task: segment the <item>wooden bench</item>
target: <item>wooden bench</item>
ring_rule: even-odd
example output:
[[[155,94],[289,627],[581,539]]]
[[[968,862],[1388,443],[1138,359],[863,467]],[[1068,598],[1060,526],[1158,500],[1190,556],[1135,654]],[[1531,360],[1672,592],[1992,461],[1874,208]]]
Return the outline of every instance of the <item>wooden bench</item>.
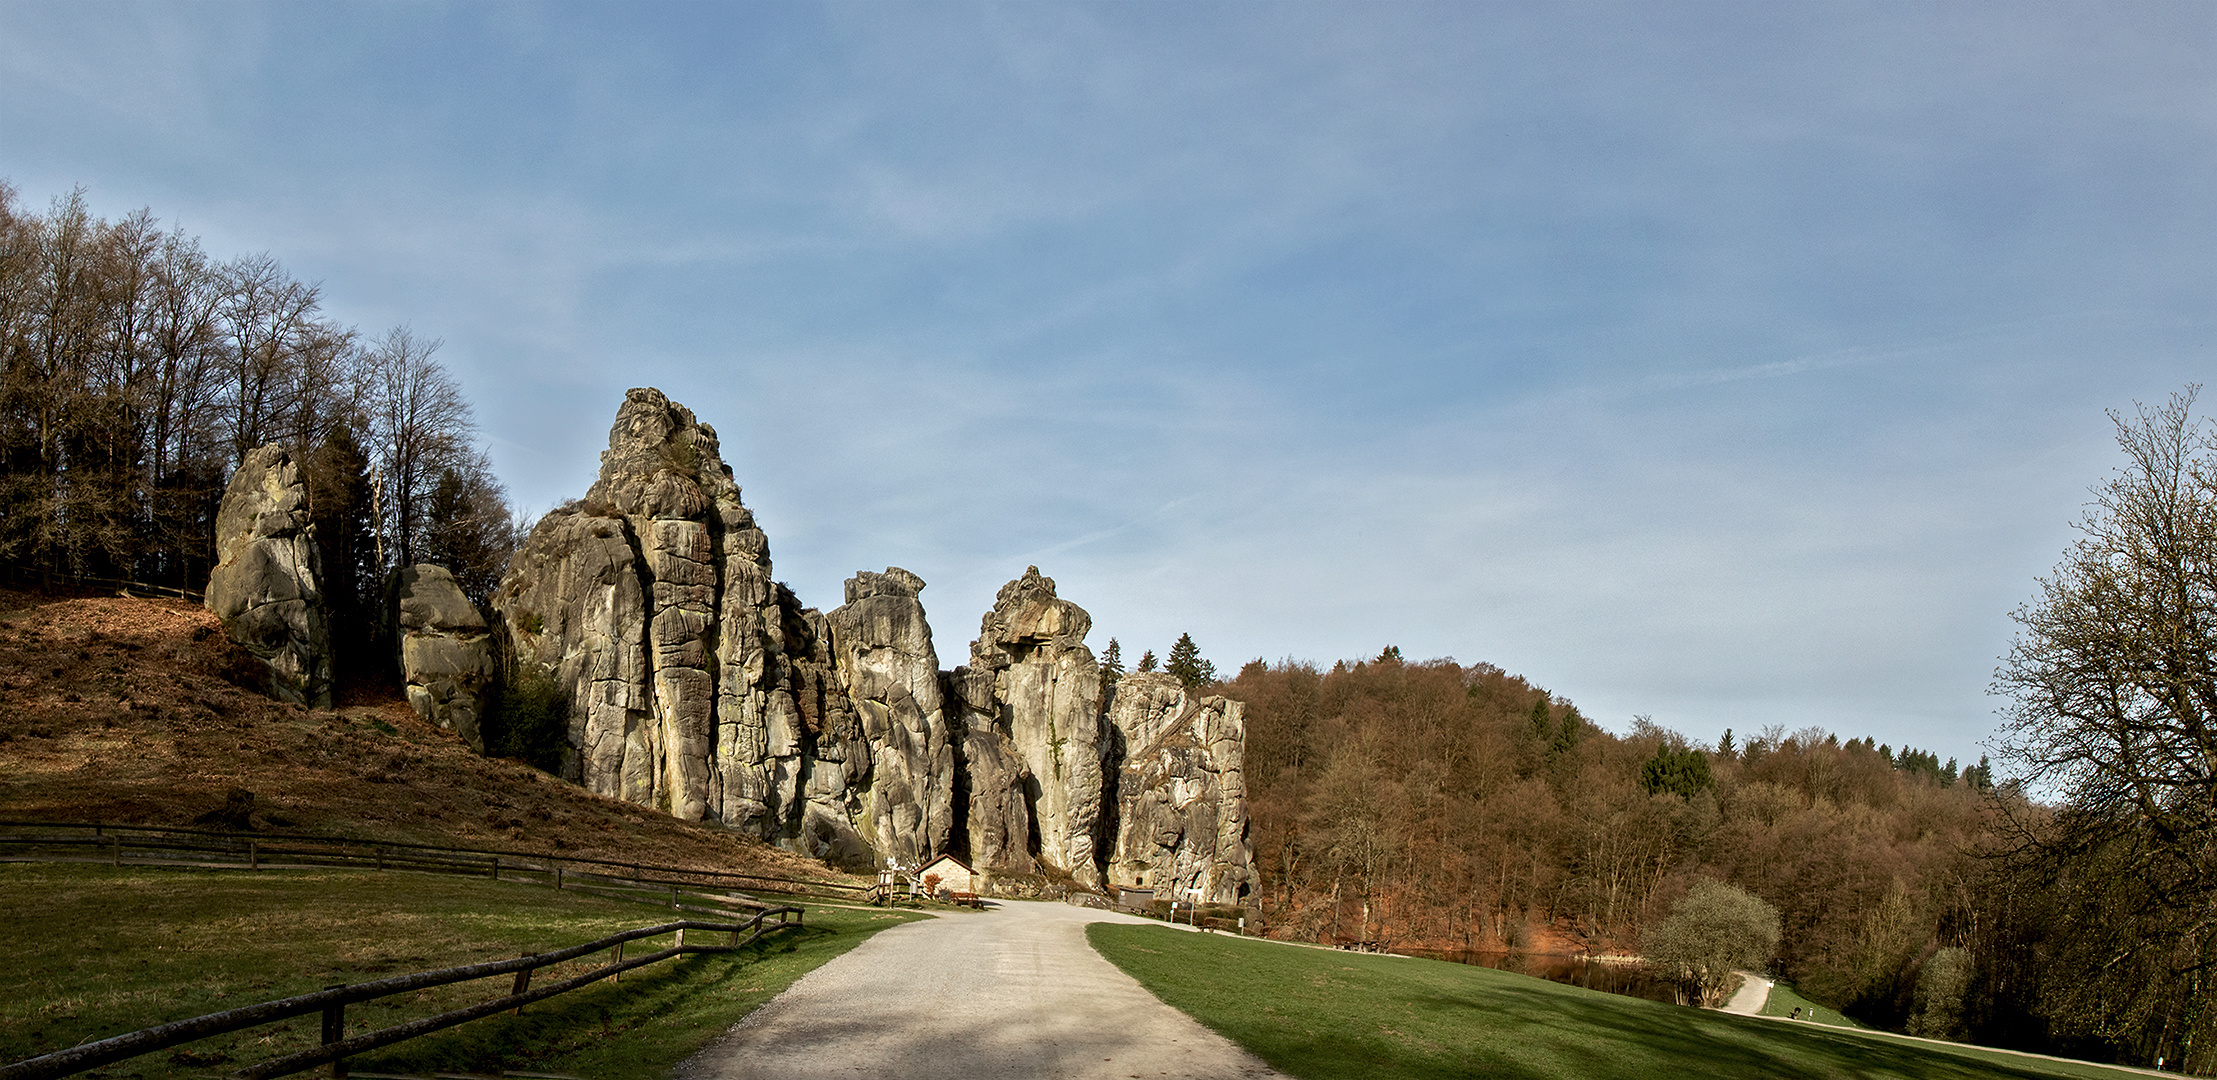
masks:
[[[981,910],[984,906],[984,900],[978,894],[971,892],[951,892],[950,897],[951,901],[958,906],[966,906]]]

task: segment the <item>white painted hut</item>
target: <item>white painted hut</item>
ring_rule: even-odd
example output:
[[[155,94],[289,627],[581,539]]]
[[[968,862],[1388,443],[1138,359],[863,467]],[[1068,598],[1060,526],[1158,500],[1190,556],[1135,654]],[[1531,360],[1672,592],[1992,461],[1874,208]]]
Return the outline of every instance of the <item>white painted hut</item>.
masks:
[[[977,876],[967,864],[950,854],[942,854],[914,872],[914,879],[920,892],[925,881],[935,875],[938,879],[937,887],[932,891],[935,895],[939,892],[976,893],[978,883]]]

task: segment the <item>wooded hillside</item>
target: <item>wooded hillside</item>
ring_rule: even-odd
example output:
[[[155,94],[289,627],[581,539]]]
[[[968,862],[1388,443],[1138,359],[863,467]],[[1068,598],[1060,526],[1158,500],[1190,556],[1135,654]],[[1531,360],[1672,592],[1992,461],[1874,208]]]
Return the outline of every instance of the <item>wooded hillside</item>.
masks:
[[[475,599],[490,593],[513,541],[505,494],[476,445],[471,406],[434,356],[440,344],[399,326],[371,339],[322,315],[321,287],[294,278],[266,253],[221,259],[143,210],[114,223],[91,216],[80,191],[58,200],[43,216],[24,212],[10,187],[0,181],[0,573],[21,583],[115,577],[197,590],[206,581],[214,550],[214,519],[229,475],[248,450],[275,441],[293,452],[307,476],[333,626],[359,634],[377,626],[375,610],[387,571],[421,560],[446,564]],[[359,642],[341,642],[341,662],[368,654]]]
[[[1778,907],[1786,929],[1781,958],[1787,973],[1829,999],[1881,1009],[1924,950],[1962,941],[1972,922],[1973,850],[1986,838],[1994,808],[1975,766],[1966,777],[1921,767],[1930,755],[1838,739],[1822,731],[1768,731],[1730,748],[1701,748],[1644,721],[1623,738],[1589,724],[1572,705],[1491,666],[1404,662],[1388,656],[1322,671],[1307,665],[1250,663],[1222,691],[1248,703],[1247,775],[1268,920],[1283,933],[1310,940],[1356,939],[1454,950],[1523,947],[1563,934],[1590,951],[1637,950],[1638,939],[1701,874],[1740,885]]]

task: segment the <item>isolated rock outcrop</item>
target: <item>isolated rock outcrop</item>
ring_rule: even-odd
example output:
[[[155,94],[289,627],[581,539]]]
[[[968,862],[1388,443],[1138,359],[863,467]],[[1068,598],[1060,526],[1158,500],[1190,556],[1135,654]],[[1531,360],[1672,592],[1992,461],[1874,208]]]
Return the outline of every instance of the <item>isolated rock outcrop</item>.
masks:
[[[915,867],[945,850],[954,824],[955,758],[943,704],[937,658],[919,595],[925,583],[912,573],[894,566],[881,573],[859,572],[845,583],[845,603],[828,615],[835,667],[859,723],[862,746],[869,754],[868,789],[857,791],[856,818],[879,853],[905,866]]]
[[[1193,695],[1176,678],[1160,673],[1132,673],[1119,680],[1109,714],[1120,764],[1116,781],[1117,839],[1109,860],[1110,880],[1168,890],[1183,902],[1198,888],[1204,903],[1247,904],[1258,881],[1249,837],[1244,773],[1244,704],[1223,697]]]
[[[221,620],[230,638],[269,666],[271,694],[278,699],[319,708],[330,705],[332,666],[330,635],[321,584],[320,556],[308,512],[306,487],[289,452],[275,443],[251,451],[233,474],[220,505],[216,526],[217,560],[206,589],[205,604]]]
[[[1079,605],[1057,598],[1054,583],[1033,567],[998,591],[994,608],[985,615],[963,676],[966,740],[988,742],[987,729],[1003,737],[1028,775],[1016,781],[1028,803],[1037,861],[1092,887],[1100,884],[1097,850],[1103,788],[1099,665],[1083,641],[1092,621]],[[972,802],[1010,775],[1006,763],[980,753],[990,766],[973,769]],[[989,799],[982,815],[989,821],[1008,821],[1014,811]],[[982,865],[998,865],[995,852],[978,851],[979,831],[972,825],[973,855]]]
[[[430,564],[420,564],[395,570],[390,590],[401,669],[409,703],[426,722],[454,731],[480,753],[485,750],[480,725],[486,694],[497,672],[494,649],[485,620],[446,568]]]

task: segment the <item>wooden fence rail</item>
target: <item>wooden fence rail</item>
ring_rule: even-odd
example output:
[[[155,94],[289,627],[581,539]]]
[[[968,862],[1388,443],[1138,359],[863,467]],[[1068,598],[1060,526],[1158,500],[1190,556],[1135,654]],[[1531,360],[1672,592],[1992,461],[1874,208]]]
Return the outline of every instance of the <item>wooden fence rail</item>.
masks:
[[[803,912],[799,907],[781,906],[762,910],[745,923],[672,922],[633,930],[567,948],[511,959],[413,973],[318,991],[161,1025],[1,1066],[0,1080],[52,1080],[193,1041],[321,1012],[323,1021],[321,1046],[257,1063],[232,1074],[241,1080],[265,1080],[332,1063],[334,1077],[345,1077],[344,1058],[553,997],[680,954],[736,951],[777,930],[801,928]],[[428,988],[509,974],[516,975],[511,993],[456,1010],[349,1037],[345,1036],[344,1009],[349,1005]],[[532,971],[612,948],[613,961],[590,972],[534,989],[529,986]],[[675,943],[669,948],[625,959],[621,947],[625,942],[675,933]],[[729,944],[685,944],[685,930],[730,933]]]
[[[530,880],[564,889],[573,883],[611,888],[671,890],[673,906],[678,888],[709,886],[791,894],[867,893],[872,887],[747,873],[662,866],[600,858],[285,833],[250,833],[117,824],[0,821],[0,859],[38,860],[42,854],[70,852],[78,862],[104,858],[112,864],[179,861],[189,855],[199,861],[261,868],[265,865],[366,867]]]
[[[17,564],[0,564],[0,580],[31,585],[43,589],[50,589],[58,585],[62,587],[112,589],[122,594],[146,598],[150,596],[180,598],[195,603],[204,603],[203,592],[173,586],[157,585],[126,579],[76,574],[63,571],[28,567]]]

